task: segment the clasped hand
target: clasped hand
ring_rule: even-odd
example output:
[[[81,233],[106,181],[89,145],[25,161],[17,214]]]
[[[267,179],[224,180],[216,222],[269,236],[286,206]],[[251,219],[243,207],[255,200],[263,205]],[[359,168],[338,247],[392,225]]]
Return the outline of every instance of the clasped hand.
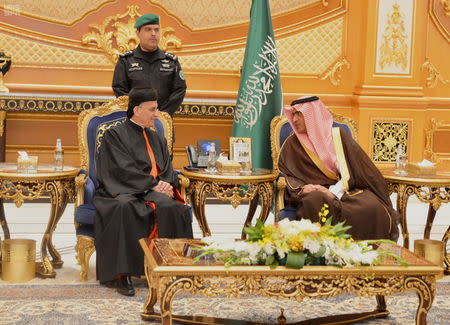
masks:
[[[305,194],[308,193],[315,191],[319,191],[325,193],[328,197],[333,198],[336,196],[325,187],[321,185],[312,184],[308,184],[303,187],[302,192],[303,193]]]
[[[152,188],[153,190],[167,195],[172,198],[174,197],[173,188],[173,186],[169,183],[160,180],[157,185]]]

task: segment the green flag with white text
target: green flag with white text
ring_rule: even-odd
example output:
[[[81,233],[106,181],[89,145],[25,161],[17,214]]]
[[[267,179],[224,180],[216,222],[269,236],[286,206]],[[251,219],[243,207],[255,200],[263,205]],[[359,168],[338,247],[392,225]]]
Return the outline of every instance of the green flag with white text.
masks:
[[[250,137],[252,141],[252,168],[272,168],[272,163],[270,145],[270,122],[274,116],[280,115],[283,103],[278,61],[269,4],[269,0],[253,0],[250,12],[250,23],[243,65],[235,111],[232,132],[232,137]]]

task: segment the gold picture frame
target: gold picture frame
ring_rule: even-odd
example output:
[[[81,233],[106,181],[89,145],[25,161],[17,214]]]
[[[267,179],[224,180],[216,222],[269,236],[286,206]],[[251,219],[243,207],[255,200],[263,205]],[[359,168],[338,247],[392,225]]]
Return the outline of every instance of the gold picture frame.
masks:
[[[230,159],[237,162],[241,164],[241,169],[245,171],[251,170],[251,138],[247,137],[230,137],[229,140],[230,155]]]

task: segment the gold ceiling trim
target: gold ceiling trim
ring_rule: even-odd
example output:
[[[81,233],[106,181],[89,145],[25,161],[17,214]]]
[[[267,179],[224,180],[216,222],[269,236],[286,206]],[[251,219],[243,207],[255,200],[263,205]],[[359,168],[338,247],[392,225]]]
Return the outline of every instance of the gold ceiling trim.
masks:
[[[433,22],[443,37],[449,42],[450,42],[450,31],[446,29],[446,28],[441,22],[438,17],[434,4],[435,4],[435,0],[429,0],[429,15],[430,15]],[[444,10],[446,11],[446,17],[449,17],[449,11],[447,11],[448,7],[444,6]],[[445,2],[450,4],[450,0],[446,0]],[[442,0],[441,0],[441,4],[444,5],[442,2]]]
[[[187,0],[183,1],[177,0],[146,0],[149,4],[154,5],[160,8],[170,16],[176,18],[183,27],[190,31],[209,31],[248,24],[248,16],[251,6],[251,0],[216,0],[215,6],[216,11],[211,10],[211,5],[204,1],[193,8],[193,0]],[[329,4],[329,0],[304,0],[298,5],[299,0],[284,1],[274,0],[269,0],[272,14],[272,19],[309,6],[320,4],[326,8]],[[218,12],[225,13],[222,17],[217,17]],[[227,17],[232,17],[231,22],[227,21]],[[340,0],[340,6],[342,2],[348,0]],[[218,20],[220,18],[226,21],[225,22]],[[198,10],[198,14],[193,10]],[[234,9],[235,13],[232,12]]]
[[[89,14],[99,10],[103,5],[116,2],[116,0],[104,0],[97,5],[97,6],[86,11],[80,16],[74,20],[70,21],[59,19],[54,19],[40,15],[29,13],[21,10],[20,8],[18,9],[20,16],[24,16],[30,18],[36,19],[47,22],[67,26],[71,26],[79,22],[85,18]],[[6,12],[7,11],[11,11],[11,5],[0,5],[0,9],[2,9]],[[13,7],[15,8],[18,6],[16,5]]]
[[[116,63],[121,53],[134,49],[139,44],[139,40],[136,34],[134,26],[136,19],[140,15],[138,11],[139,7],[135,5],[127,6],[127,11],[123,14],[115,14],[117,15],[107,17],[101,25],[93,24],[89,25],[90,29],[95,30],[82,35],[82,44],[87,45],[92,44],[103,50],[110,61],[114,64]],[[164,51],[168,46],[172,46],[175,48],[181,48],[181,43],[180,39],[173,35],[174,29],[170,27],[165,28],[161,28],[161,38],[158,46]],[[125,23],[120,21],[127,18]]]
[[[444,79],[440,72],[437,69],[430,61],[427,57],[421,68],[422,71],[426,70],[428,73],[428,77],[426,78],[427,82],[427,87],[430,88],[435,88],[438,84],[440,82],[445,85],[448,85],[450,82],[449,80]]]
[[[450,0],[440,0],[440,4],[442,5],[445,12],[445,15],[448,17],[450,17]]]
[[[79,41],[69,39],[55,36],[43,33],[32,31],[28,29],[25,29],[7,24],[0,22],[0,30],[6,34],[10,34],[22,39],[31,39],[29,40],[44,42],[50,44],[55,45],[59,47],[64,46],[69,47],[75,49],[81,49],[86,50],[86,47],[82,45]],[[103,52],[96,48],[90,48],[89,51],[99,52]]]

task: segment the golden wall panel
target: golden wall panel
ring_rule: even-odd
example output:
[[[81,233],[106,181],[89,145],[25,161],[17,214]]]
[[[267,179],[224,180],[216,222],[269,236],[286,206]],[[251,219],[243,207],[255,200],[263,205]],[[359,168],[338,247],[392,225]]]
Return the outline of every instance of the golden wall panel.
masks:
[[[24,15],[43,20],[54,22],[65,25],[70,25],[89,13],[99,8],[103,4],[116,1],[114,0],[55,0],[13,0],[5,0],[4,4],[0,4],[0,8],[5,9],[5,13],[13,15]]]
[[[291,36],[276,40],[280,70],[282,74],[299,75],[317,75],[322,73],[339,58],[342,53],[344,18],[342,17],[332,21]],[[233,50],[215,53],[207,53],[200,55],[190,55],[180,56],[179,59],[184,69],[198,71],[198,70],[209,71],[239,71],[243,61],[245,47]]]
[[[399,120],[383,118],[373,118],[371,122],[371,133],[373,136],[371,143],[372,154],[371,157],[374,162],[381,163],[392,163],[396,161],[397,150],[399,146],[402,146],[403,152],[409,155],[411,151],[410,146],[410,135],[412,132],[412,119],[403,120]]]
[[[404,0],[400,2],[396,0],[379,0],[378,15],[377,50],[377,61],[376,72],[386,74],[410,74],[410,68],[412,44],[412,34],[414,14],[414,0]]]
[[[154,3],[164,8],[169,12],[177,17],[192,30],[211,28],[247,22],[251,5],[251,0],[219,0],[214,1],[214,5],[211,5],[211,1],[206,0],[146,0],[150,3]],[[325,2],[321,0],[269,0],[272,16],[287,11],[291,11],[312,3]]]
[[[68,68],[73,67],[79,69],[87,68],[91,70],[103,69],[112,70],[114,65],[102,54],[97,54],[80,51],[44,44],[40,42],[13,36],[0,32],[0,49],[12,54],[13,69],[16,67],[34,67],[45,66],[46,69],[53,69],[63,67]]]

